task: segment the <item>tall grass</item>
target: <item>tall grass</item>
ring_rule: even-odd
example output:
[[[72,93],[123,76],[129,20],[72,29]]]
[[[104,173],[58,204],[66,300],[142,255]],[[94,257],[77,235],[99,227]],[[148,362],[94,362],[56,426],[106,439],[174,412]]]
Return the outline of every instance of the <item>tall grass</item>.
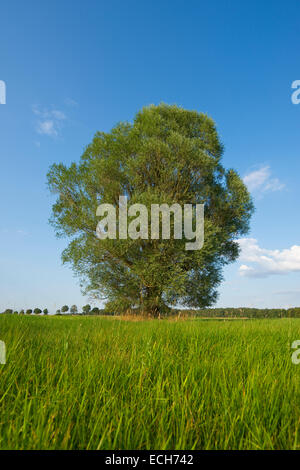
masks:
[[[291,343],[300,337],[300,320],[294,319],[233,321],[195,320],[172,322],[165,320],[135,322],[97,317],[29,317],[0,315],[0,339],[5,341],[7,349],[7,365],[0,365],[0,449],[294,449],[299,448],[300,402],[299,384],[300,367],[291,362]]]

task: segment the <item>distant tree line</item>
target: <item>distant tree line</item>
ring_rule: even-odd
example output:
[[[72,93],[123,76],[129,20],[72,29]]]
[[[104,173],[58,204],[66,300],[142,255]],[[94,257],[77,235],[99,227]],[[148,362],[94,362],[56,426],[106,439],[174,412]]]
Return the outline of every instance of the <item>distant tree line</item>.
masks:
[[[63,305],[60,309],[56,310],[55,315],[114,315],[114,313],[110,312],[106,309],[101,309],[97,307],[92,308],[89,304],[82,307],[82,312],[79,312],[78,308],[75,304],[70,307],[70,309],[68,305]],[[43,309],[43,310],[39,308],[29,309],[26,310],[22,309],[19,311],[8,308],[2,313],[7,314],[17,314],[22,315],[26,314],[29,315],[34,314],[39,315],[43,313],[44,315],[48,315],[49,312],[47,308]]]
[[[169,312],[168,316],[200,317],[201,318],[285,318],[300,318],[300,307],[296,307],[285,309],[281,308],[265,309],[242,307],[240,308],[212,308],[181,310],[175,309]],[[57,310],[55,315],[104,315],[108,316],[119,315],[119,312],[113,309],[93,307],[93,308],[88,304],[82,307],[82,312],[79,312],[78,308],[75,304],[70,307],[66,304]],[[7,309],[2,313],[7,314],[31,315],[33,313],[37,315],[43,314],[48,315],[48,309],[46,308],[42,310],[39,307],[34,309],[15,311],[12,309]],[[140,313],[139,309],[131,309],[127,311],[127,315],[139,315]]]
[[[44,315],[48,315],[48,309],[46,308],[42,310],[39,308],[31,309],[27,309],[26,312],[23,308],[19,311],[7,308],[4,312],[1,313],[8,314],[16,314],[23,315],[25,314],[30,315],[33,313],[37,315],[40,315],[42,312]]]
[[[210,308],[195,310],[188,310],[182,311],[186,315],[191,315],[199,317],[206,317],[217,318],[215,317],[226,318],[300,318],[300,307],[296,307],[285,309],[281,308],[265,309],[243,307],[239,308]]]

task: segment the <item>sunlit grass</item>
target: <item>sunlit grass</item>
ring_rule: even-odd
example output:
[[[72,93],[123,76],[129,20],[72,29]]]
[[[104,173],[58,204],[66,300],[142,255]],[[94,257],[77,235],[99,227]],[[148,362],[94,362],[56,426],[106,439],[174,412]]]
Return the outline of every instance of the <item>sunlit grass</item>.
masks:
[[[204,320],[176,321],[159,320],[134,322],[100,317],[44,317],[0,315],[0,339],[6,342],[7,364],[0,366],[0,449],[294,449],[299,448],[300,405],[300,365],[294,365],[291,360],[291,343],[300,337],[300,319],[229,321]]]

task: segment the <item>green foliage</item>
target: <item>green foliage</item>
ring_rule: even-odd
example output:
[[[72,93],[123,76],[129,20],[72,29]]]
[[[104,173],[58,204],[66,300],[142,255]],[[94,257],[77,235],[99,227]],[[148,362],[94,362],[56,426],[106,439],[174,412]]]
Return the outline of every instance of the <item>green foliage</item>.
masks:
[[[185,311],[184,313],[188,315],[196,316],[201,317],[208,317],[215,318],[213,317],[236,318],[300,318],[300,308],[280,309],[282,308],[272,309],[261,309],[244,307],[242,308],[223,308],[205,309],[194,311]]]
[[[183,309],[185,310],[174,309],[168,312],[168,315],[175,317],[212,318],[236,318],[263,319],[286,318],[300,318],[300,307],[296,307],[287,309],[279,308],[267,309],[263,309],[244,307],[238,308],[217,308],[193,309]],[[136,315],[140,315],[141,313],[139,309],[131,309],[128,305],[128,310],[124,310],[124,305],[120,302],[108,302],[103,310],[95,306],[92,310],[90,305],[86,305],[82,308],[84,315],[119,315],[124,313]],[[70,313],[74,314],[78,313],[77,305],[73,305],[70,309]],[[6,309],[4,313],[8,314],[19,313],[11,309]],[[33,313],[41,313],[40,309],[35,309]],[[43,310],[44,315],[48,315],[48,309]],[[31,314],[32,310],[28,309],[25,314]],[[19,314],[24,316],[24,310],[22,309]],[[61,314],[61,310],[57,310],[55,314]]]
[[[26,314],[29,314],[27,315],[32,314],[32,309],[27,309],[26,312]]]
[[[61,308],[61,312],[64,313],[68,312],[69,308],[67,305],[65,305]]]
[[[85,292],[100,300],[104,299],[119,310],[128,311],[138,307],[140,311],[156,316],[169,311],[169,306],[183,305],[193,308],[202,308],[213,304],[217,298],[217,288],[222,278],[222,267],[237,259],[239,251],[236,239],[248,231],[253,205],[249,194],[242,180],[233,169],[225,170],[221,164],[223,150],[213,120],[206,115],[173,106],[162,104],[145,108],[136,115],[133,124],[121,123],[114,127],[110,133],[98,132],[83,154],[79,163],[73,163],[68,167],[61,163],[53,165],[48,174],[49,189],[57,196],[51,221],[58,235],[73,238],[63,253],[63,261],[71,264],[85,286]],[[95,214],[99,203],[111,203],[118,209],[119,195],[127,195],[129,204],[138,203],[144,204],[149,211],[152,203],[205,204],[205,239],[203,249],[196,251],[185,251],[186,239],[156,240],[118,240],[97,240],[95,230],[98,221]]]
[[[34,310],[34,314],[41,314],[42,312],[43,311],[39,308],[35,308]]]
[[[59,309],[56,310],[56,315],[61,315],[61,310]]]
[[[300,449],[299,422],[300,418],[299,393],[300,366],[291,362],[291,341],[300,338],[300,319],[249,320],[223,321],[212,320],[162,321],[126,321],[97,317],[36,317],[30,318],[9,315],[1,317],[1,340],[5,341],[9,355],[7,364],[1,367],[0,396],[0,448],[8,450],[79,449],[121,450],[126,449],[215,449],[219,450],[242,449]]]
[[[73,315],[78,313],[78,309],[76,305],[72,305],[70,309],[70,313],[73,314]]]
[[[91,314],[94,315],[99,315],[100,313],[100,309],[98,307],[94,307],[91,311]]]
[[[13,314],[13,309],[9,309],[9,308],[5,310],[4,313],[5,314]]]
[[[82,309],[83,313],[85,314],[89,314],[91,310],[91,306],[88,304],[82,307]]]

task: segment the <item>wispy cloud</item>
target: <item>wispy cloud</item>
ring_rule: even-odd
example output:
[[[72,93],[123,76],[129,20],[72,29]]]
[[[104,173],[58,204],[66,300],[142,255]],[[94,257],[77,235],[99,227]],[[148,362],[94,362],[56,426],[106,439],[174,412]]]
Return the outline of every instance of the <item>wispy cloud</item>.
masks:
[[[53,110],[50,114],[57,120],[62,120],[66,119],[66,118],[65,114],[61,111],[57,110]]]
[[[272,293],[273,295],[290,296],[300,296],[300,289],[296,289],[292,290],[289,290],[275,291]]]
[[[281,250],[271,250],[260,247],[257,240],[253,238],[245,238],[238,241],[241,249],[240,260],[252,264],[242,264],[239,269],[240,275],[247,277],[266,277],[275,274],[287,274],[293,272],[300,272],[300,245],[294,245],[289,248]]]
[[[73,106],[71,107],[78,106],[78,104],[74,99],[70,98],[66,98],[65,101],[64,101],[67,106]]]
[[[37,116],[38,119],[36,123],[36,130],[38,134],[54,137],[58,136],[59,133],[62,127],[62,122],[66,119],[66,115],[61,111],[57,109],[51,109],[53,110],[45,109],[41,110],[38,106],[34,105],[32,108],[33,113]]]
[[[21,229],[11,229],[4,228],[0,229],[0,234],[18,235],[25,236],[29,235],[29,232],[25,230]]]
[[[40,134],[42,134],[50,136],[56,136],[58,135],[58,131],[56,128],[54,120],[46,120],[42,121],[39,121],[37,124],[37,132]]]
[[[247,174],[243,179],[244,182],[248,188],[250,192],[257,192],[261,194],[268,192],[280,191],[285,188],[285,184],[281,182],[278,178],[271,178],[271,171],[269,166],[264,166]]]

